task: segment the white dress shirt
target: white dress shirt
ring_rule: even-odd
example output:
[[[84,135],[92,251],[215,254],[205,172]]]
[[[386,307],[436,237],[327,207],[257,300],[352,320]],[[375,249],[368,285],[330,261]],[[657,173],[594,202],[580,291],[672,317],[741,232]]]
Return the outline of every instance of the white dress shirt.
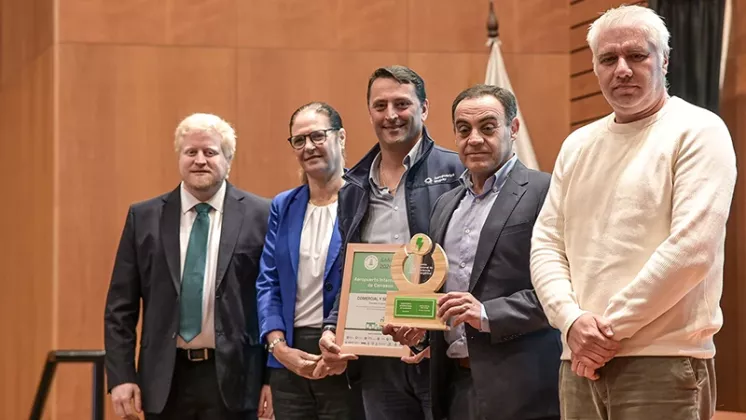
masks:
[[[223,211],[226,189],[226,184],[224,181],[217,193],[206,202],[212,207],[209,213],[210,221],[207,246],[207,254],[203,287],[202,320],[201,332],[191,341],[187,343],[178,335],[177,340],[177,347],[188,349],[215,348],[214,321],[214,308],[217,265],[222,224]],[[201,202],[185,189],[182,182],[181,189],[180,245],[180,272],[183,278],[184,263],[192,227],[197,215],[195,206]]]
[[[337,201],[325,206],[316,206],[309,202],[306,211],[301,236],[299,255],[295,314],[294,327],[321,327],[323,322],[323,285],[327,255],[337,213]]]

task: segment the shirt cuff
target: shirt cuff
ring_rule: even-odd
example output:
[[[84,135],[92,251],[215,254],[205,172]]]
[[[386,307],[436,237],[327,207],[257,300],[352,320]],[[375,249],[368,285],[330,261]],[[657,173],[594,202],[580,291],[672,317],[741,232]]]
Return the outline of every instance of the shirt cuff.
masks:
[[[483,332],[490,332],[490,328],[489,321],[484,304],[481,304],[481,326],[480,331]]]

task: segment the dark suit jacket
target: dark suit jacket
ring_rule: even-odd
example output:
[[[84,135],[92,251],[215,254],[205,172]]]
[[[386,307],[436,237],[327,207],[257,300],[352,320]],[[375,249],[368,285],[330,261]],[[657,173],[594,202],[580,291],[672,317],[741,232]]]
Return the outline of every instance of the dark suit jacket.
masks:
[[[560,333],[550,326],[532,286],[529,267],[530,243],[532,229],[548,190],[550,178],[549,174],[530,170],[518,161],[509,175],[488,216],[480,234],[468,291],[485,306],[491,332],[483,333],[466,324],[466,331],[472,378],[480,410],[494,420],[520,420],[559,415],[558,388],[558,374],[561,350]],[[431,388],[434,419],[439,420],[446,418],[448,411],[448,386],[451,381],[454,365],[446,355],[448,345],[442,332],[431,332]],[[440,197],[434,209],[430,225],[432,239],[442,245],[452,215],[467,191],[461,186]]]
[[[130,207],[117,253],[105,309],[105,335],[106,365],[109,390],[122,383],[135,382],[141,387],[144,412],[160,413],[165,406],[170,390],[176,355],[176,342],[179,326],[180,256],[179,234],[181,206],[180,188],[169,193]],[[266,355],[258,333],[255,284],[268,221],[269,201],[227,184],[217,267],[214,316],[216,348],[215,359],[219,388],[226,406],[233,411],[256,410],[263,378]],[[143,318],[138,367],[135,366],[136,329],[142,300]]]

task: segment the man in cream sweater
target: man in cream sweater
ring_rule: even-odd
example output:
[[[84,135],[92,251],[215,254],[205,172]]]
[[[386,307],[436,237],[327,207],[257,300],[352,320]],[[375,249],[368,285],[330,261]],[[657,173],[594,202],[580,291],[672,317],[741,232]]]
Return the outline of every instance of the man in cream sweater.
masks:
[[[711,419],[715,409],[714,335],[723,324],[719,302],[722,290],[725,230],[736,177],[735,155],[728,129],[717,115],[667,94],[665,78],[669,54],[669,33],[660,17],[648,8],[630,6],[609,10],[591,25],[587,39],[593,54],[594,71],[604,96],[615,112],[572,133],[563,144],[555,166],[548,195],[533,232],[531,260],[532,282],[551,324],[562,331],[564,349],[560,374],[560,401],[562,418],[631,420],[658,419]]]

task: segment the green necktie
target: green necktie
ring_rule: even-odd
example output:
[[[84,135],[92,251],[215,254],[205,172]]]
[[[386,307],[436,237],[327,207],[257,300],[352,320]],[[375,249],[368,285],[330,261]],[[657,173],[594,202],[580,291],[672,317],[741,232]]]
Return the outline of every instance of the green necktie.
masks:
[[[209,212],[212,207],[206,203],[200,203],[195,206],[197,216],[193,224],[190,235],[184,265],[180,298],[180,336],[188,343],[201,332],[202,310],[203,288],[207,255],[207,243],[210,223]]]

